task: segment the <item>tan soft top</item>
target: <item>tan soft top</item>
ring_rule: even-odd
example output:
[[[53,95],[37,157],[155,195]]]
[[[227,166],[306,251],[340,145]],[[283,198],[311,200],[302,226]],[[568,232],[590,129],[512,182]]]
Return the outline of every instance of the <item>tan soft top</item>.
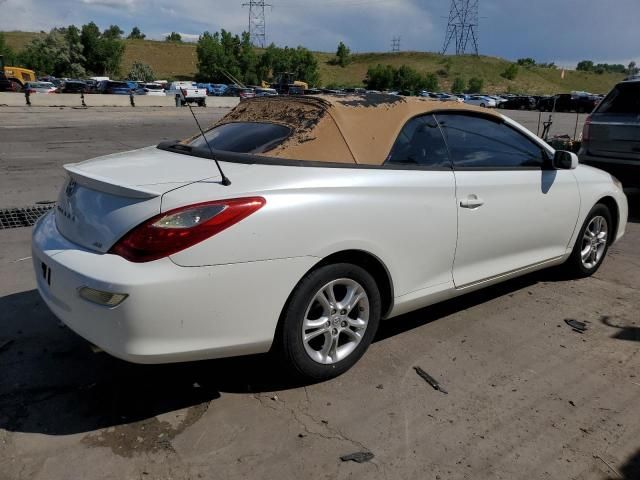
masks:
[[[499,117],[496,113],[487,110],[453,101],[441,101],[418,97],[407,97],[382,94],[339,96],[294,96],[262,97],[244,100],[215,125],[237,122],[271,122],[286,125],[292,129],[292,135],[280,145],[262,155],[287,159],[378,165],[383,165],[400,131],[407,121],[413,117],[434,111],[471,111]]]

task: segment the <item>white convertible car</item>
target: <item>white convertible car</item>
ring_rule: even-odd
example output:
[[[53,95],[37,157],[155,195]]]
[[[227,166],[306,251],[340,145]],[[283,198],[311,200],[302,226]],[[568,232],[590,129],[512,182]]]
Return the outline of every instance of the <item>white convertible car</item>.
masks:
[[[538,269],[561,264],[575,276],[587,276],[599,269],[608,247],[625,233],[628,204],[618,181],[605,172],[579,164],[573,153],[555,151],[522,126],[499,114],[463,104],[374,94],[348,97],[268,97],[246,100],[201,136],[64,166],[69,176],[54,211],[40,219],[33,232],[33,259],[39,292],[55,315],[74,331],[116,357],[139,363],[174,362],[276,351],[294,371],[316,380],[344,373],[362,356],[376,333],[380,321]]]

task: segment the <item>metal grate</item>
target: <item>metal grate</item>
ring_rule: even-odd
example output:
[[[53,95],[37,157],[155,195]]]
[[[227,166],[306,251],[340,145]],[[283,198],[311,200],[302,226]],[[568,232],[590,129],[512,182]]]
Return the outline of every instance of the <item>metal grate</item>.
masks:
[[[55,205],[53,202],[52,204],[40,205],[21,208],[0,209],[0,229],[7,229],[33,226],[40,217],[52,209]]]

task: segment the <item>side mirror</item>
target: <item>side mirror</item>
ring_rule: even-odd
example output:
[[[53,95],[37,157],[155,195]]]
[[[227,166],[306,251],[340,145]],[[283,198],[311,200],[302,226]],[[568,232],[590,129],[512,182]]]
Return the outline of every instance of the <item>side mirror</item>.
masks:
[[[555,169],[573,169],[577,168],[579,161],[578,156],[574,153],[568,151],[558,150],[555,153],[552,164]]]

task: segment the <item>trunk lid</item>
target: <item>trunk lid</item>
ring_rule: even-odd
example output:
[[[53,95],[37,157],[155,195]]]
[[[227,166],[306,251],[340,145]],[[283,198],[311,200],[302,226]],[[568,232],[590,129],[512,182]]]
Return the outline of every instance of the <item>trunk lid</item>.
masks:
[[[213,181],[221,179],[213,161],[208,159],[169,152],[152,147],[143,149],[110,155],[75,164],[64,165],[69,177],[59,194],[55,213],[57,227],[60,233],[69,240],[85,248],[102,253],[107,252],[116,241],[132,228],[147,219],[160,213],[162,194],[200,180],[209,179]]]
[[[594,156],[614,158],[628,160],[640,160],[640,81],[626,81],[618,84],[598,106],[591,116],[590,132],[587,147],[588,153]]]
[[[640,120],[639,116],[621,115],[602,115],[594,114],[590,126],[590,137],[588,143],[588,153],[595,156],[634,160],[640,160]]]

